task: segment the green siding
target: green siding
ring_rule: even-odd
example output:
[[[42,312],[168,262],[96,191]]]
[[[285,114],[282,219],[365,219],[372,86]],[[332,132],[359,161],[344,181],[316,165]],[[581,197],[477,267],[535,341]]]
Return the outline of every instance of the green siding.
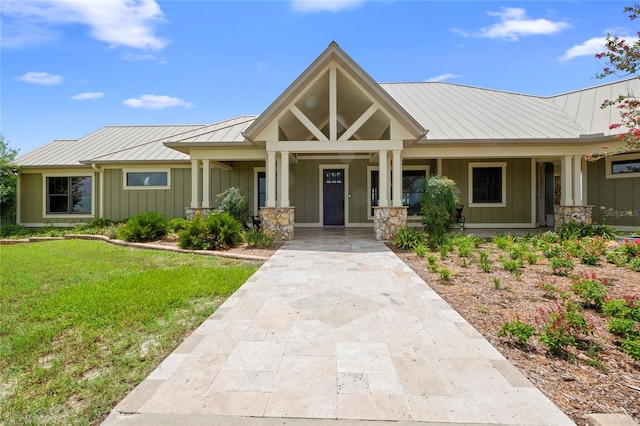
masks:
[[[516,158],[514,159],[476,159],[472,160],[466,159],[443,160],[442,165],[443,169],[442,174],[454,180],[461,191],[461,202],[465,207],[463,213],[468,223],[482,223],[486,224],[495,223],[531,223],[531,160],[527,158]],[[506,162],[506,207],[469,207],[468,168],[469,162]]]
[[[625,226],[640,227],[640,177],[633,177],[606,179],[606,161],[602,159],[596,162],[588,162],[587,167],[587,197],[586,204],[593,205],[593,220],[597,223],[605,223],[615,226]],[[622,212],[631,212],[631,216],[626,216]]]

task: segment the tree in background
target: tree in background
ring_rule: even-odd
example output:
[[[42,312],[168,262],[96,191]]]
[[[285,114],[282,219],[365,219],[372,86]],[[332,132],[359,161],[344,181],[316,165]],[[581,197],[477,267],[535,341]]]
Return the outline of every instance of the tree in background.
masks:
[[[10,148],[2,133],[0,133],[0,222],[13,219],[15,213],[16,199],[16,190],[18,167],[12,164],[18,152],[16,149]]]
[[[609,129],[626,128],[625,132],[619,134],[618,137],[623,143],[619,149],[608,152],[608,147],[604,147],[606,151],[597,155],[590,154],[584,157],[588,160],[622,152],[640,150],[640,94],[629,93],[614,99],[604,101],[600,108],[614,107],[619,110],[621,118],[620,122],[611,124]],[[605,65],[601,73],[597,74],[596,78],[604,78],[611,75],[626,77],[636,75],[640,69],[640,32],[637,32],[639,38],[634,41],[629,41],[617,36],[608,34],[606,40],[605,51],[595,55],[597,59],[605,60]],[[640,5],[625,7],[624,12],[629,14],[629,19],[633,21],[640,16]]]

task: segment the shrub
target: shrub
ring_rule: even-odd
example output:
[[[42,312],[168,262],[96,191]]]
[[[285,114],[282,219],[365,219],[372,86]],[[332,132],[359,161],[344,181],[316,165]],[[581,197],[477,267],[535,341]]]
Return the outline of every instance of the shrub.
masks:
[[[432,176],[424,182],[422,199],[421,200],[421,211],[423,218],[423,223],[428,236],[429,242],[432,247],[440,245],[443,241],[450,228],[455,222],[454,216],[456,212],[456,205],[458,204],[460,191],[456,186],[455,181],[443,176]]]
[[[636,361],[640,361],[640,338],[628,338],[623,341],[621,345],[624,351],[631,357]]]
[[[267,248],[273,245],[276,239],[272,236],[267,234],[265,234],[262,230],[254,229],[244,233],[244,239],[249,247]]]
[[[534,265],[538,263],[539,258],[538,254],[530,252],[525,254],[525,258],[528,264],[530,265]]]
[[[251,219],[251,212],[249,207],[248,198],[245,194],[243,194],[240,188],[232,187],[217,196],[220,200],[219,212],[227,213],[237,221],[244,225]]]
[[[17,237],[27,235],[29,232],[24,226],[15,224],[4,223],[0,228],[0,237],[4,238],[9,237]]]
[[[541,282],[539,285],[540,290],[542,290],[544,294],[545,297],[550,298],[555,298],[555,295],[557,291],[557,288],[555,282]]]
[[[549,264],[551,268],[554,275],[563,276],[567,276],[574,270],[574,265],[570,257],[568,255],[566,256],[558,257],[554,257],[550,260]]]
[[[167,218],[160,214],[155,212],[143,212],[131,217],[118,231],[118,237],[128,242],[149,241],[154,240],[167,234],[168,228],[168,223]]]
[[[551,354],[558,355],[563,355],[567,346],[575,346],[579,337],[591,333],[591,329],[582,313],[577,311],[571,302],[568,302],[563,305],[557,305],[555,309],[547,311],[539,308],[539,320],[542,324],[542,330],[538,336],[539,340],[546,346]]]
[[[182,218],[174,218],[168,221],[168,231],[172,233],[177,233],[182,230],[186,228],[188,222],[186,219]]]
[[[505,259],[502,261],[503,267],[506,271],[508,271],[514,273],[518,272],[523,266],[522,261],[519,259]]]
[[[242,224],[236,220],[227,213],[217,211],[207,215],[204,219],[197,217],[188,223],[185,229],[179,232],[179,246],[186,249],[209,250],[224,250],[235,246],[242,240],[242,236],[241,232]]]
[[[422,257],[424,257],[426,254],[427,249],[426,248],[424,245],[417,245],[414,250],[417,256]]]
[[[504,337],[509,335],[513,338],[516,338],[520,344],[526,344],[529,339],[535,334],[535,329],[532,325],[523,323],[519,321],[511,321],[503,324],[498,334],[499,337]]]
[[[399,230],[393,240],[393,244],[400,248],[404,250],[414,250],[417,246],[425,244],[425,233],[409,228]]]
[[[500,289],[501,281],[499,277],[493,277],[493,281],[494,287],[496,290]]]
[[[489,273],[491,269],[491,264],[488,253],[482,250],[479,254],[479,265],[482,271],[486,273]]]
[[[638,334],[637,326],[635,321],[631,319],[613,318],[609,322],[607,327],[611,333],[621,337],[627,338],[635,336]]]
[[[444,268],[443,267],[440,271],[440,276],[443,281],[449,281],[451,277],[451,273],[448,269]]]
[[[582,299],[585,306],[590,306],[598,308],[602,306],[603,299],[606,295],[606,291],[603,282],[594,275],[589,276],[584,275],[581,277],[576,277],[572,278],[572,291]]]

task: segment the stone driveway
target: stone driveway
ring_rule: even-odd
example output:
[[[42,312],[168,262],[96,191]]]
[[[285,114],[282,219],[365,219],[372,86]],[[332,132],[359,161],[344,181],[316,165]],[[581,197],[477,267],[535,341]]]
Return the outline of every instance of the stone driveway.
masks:
[[[382,243],[373,240],[372,230],[337,230],[296,230],[296,240],[287,243],[126,398],[117,405],[104,424],[278,425],[336,425],[429,424],[568,425],[574,424],[458,314]]]

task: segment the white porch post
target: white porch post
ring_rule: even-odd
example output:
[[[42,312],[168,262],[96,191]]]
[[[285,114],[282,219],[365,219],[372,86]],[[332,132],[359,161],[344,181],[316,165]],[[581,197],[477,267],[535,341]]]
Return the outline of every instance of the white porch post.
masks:
[[[403,205],[402,200],[402,165],[401,150],[394,150],[392,156],[392,183],[393,187],[392,192],[392,198],[393,196],[392,205],[394,207],[400,207]]]
[[[211,208],[210,193],[210,159],[206,159],[202,160],[203,166],[202,189],[202,208]]]
[[[582,156],[573,156],[573,199],[574,205],[579,206],[583,205],[582,196],[582,190],[581,186],[582,180]]]
[[[281,151],[280,156],[280,183],[280,207],[289,207],[289,151]]]
[[[388,202],[388,196],[387,192],[388,184],[388,170],[387,151],[382,149],[379,153],[379,195],[378,206],[383,207],[387,207],[389,203]]]
[[[276,207],[276,153],[273,151],[268,151],[267,154],[266,170],[267,190],[265,205],[267,207]]]
[[[198,177],[199,173],[199,160],[191,159],[191,182],[192,190],[191,199],[191,203],[190,207],[195,208],[199,207],[198,199],[199,189],[199,181]]]
[[[572,160],[572,156],[564,156],[561,160],[561,204],[565,206],[574,206],[572,195],[573,195],[573,185]]]

